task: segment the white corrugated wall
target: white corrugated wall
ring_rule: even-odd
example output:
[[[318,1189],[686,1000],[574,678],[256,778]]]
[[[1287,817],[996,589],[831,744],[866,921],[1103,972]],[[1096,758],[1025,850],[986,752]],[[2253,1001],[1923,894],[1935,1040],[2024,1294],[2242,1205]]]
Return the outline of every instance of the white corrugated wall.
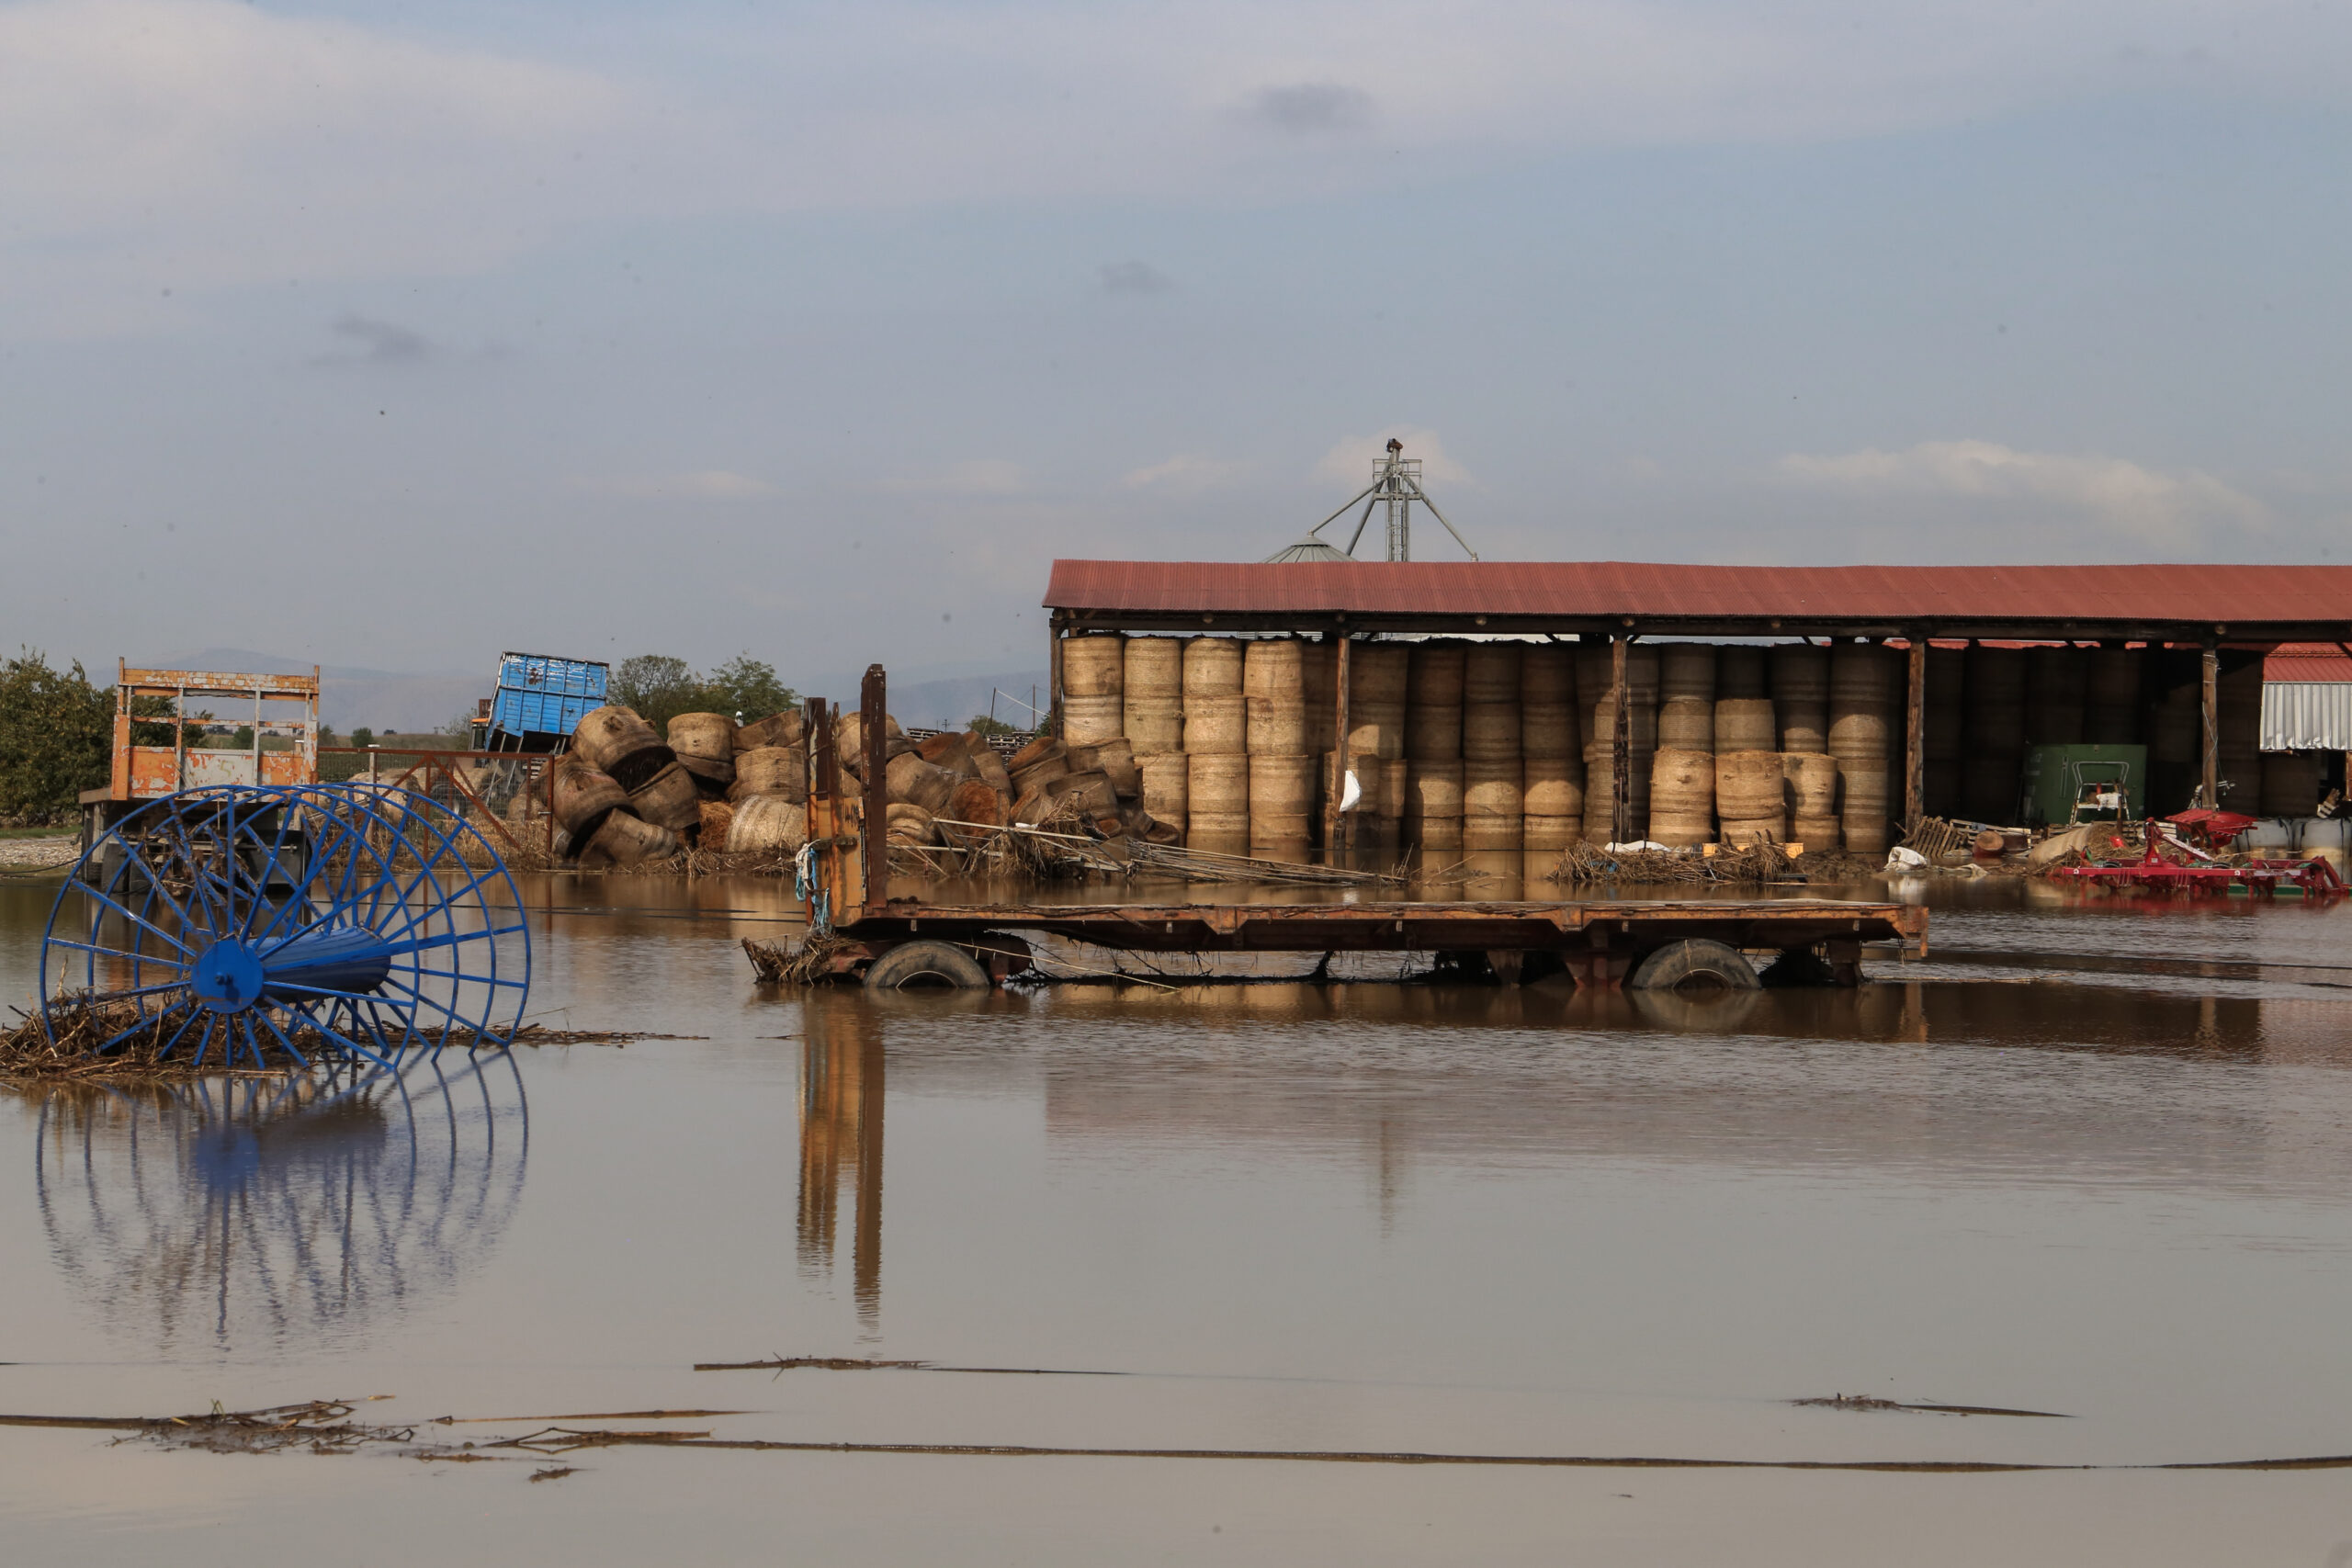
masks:
[[[2352,682],[2272,682],[2265,683],[2261,716],[2261,749],[2265,750],[2329,750],[2352,751]]]

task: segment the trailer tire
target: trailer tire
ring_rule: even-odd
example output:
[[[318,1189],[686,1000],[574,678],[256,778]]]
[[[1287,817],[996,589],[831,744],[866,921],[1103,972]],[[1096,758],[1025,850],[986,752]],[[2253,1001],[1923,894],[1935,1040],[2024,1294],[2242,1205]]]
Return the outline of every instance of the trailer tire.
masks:
[[[987,989],[991,984],[987,971],[970,954],[951,943],[932,940],[915,940],[891,947],[868,966],[864,978],[868,988],[897,990],[922,987],[941,987],[956,989]]]
[[[1624,983],[1627,988],[1637,990],[1672,989],[1691,982],[1711,982],[1733,990],[1756,990],[1761,984],[1754,968],[1741,953],[1726,944],[1708,939],[1682,939],[1660,947],[1644,958]]]

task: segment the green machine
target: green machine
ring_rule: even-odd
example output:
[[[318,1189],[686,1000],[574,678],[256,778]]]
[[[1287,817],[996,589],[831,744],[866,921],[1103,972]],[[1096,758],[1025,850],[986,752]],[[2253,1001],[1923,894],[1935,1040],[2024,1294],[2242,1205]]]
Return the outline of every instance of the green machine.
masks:
[[[2023,777],[2025,824],[2030,827],[2098,820],[2141,819],[2145,814],[2147,748],[2136,744],[2053,744],[2030,747],[2027,751]]]

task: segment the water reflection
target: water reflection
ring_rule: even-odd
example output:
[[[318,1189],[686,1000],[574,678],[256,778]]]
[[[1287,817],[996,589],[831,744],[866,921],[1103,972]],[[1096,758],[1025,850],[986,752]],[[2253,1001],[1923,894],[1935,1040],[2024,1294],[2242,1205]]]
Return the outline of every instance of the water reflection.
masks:
[[[855,1207],[853,1248],[854,1293],[862,1330],[869,1337],[879,1332],[885,1077],[885,1055],[878,1020],[860,994],[821,989],[810,993],[804,1006],[805,1039],[799,1090],[800,1158],[797,1236],[798,1259],[805,1272],[830,1275],[834,1266],[842,1183],[845,1173],[851,1181]]]
[[[346,1068],[287,1078],[205,1079],[185,1084],[61,1088],[43,1100],[36,1145],[36,1194],[54,1261],[112,1331],[170,1352],[202,1341],[223,1353],[328,1339],[375,1327],[440,1295],[496,1247],[519,1201],[527,1155],[527,1109],[519,1071],[510,1053],[449,1054],[407,1061],[399,1071]]]

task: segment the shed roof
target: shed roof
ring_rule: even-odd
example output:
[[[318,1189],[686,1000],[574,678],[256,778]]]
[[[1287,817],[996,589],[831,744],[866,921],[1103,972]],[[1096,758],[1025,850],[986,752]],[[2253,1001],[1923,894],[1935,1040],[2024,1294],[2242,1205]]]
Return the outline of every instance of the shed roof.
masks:
[[[2272,650],[2265,660],[2265,680],[2269,682],[2352,682],[2352,653],[2337,643],[2306,644],[2285,644]]]
[[[1631,619],[1639,626],[1694,630],[1966,628],[1974,631],[2071,629],[2085,637],[2151,629],[2179,634],[2222,627],[2232,640],[2329,640],[2352,635],[2352,566],[2145,565],[1773,567],[1623,562],[1288,562],[1237,563],[1057,560],[1044,604],[1105,626],[1195,627],[1208,615],[1236,626],[1345,621],[1370,628],[1436,630],[1459,627],[1484,615],[1488,629],[1600,627]]]

